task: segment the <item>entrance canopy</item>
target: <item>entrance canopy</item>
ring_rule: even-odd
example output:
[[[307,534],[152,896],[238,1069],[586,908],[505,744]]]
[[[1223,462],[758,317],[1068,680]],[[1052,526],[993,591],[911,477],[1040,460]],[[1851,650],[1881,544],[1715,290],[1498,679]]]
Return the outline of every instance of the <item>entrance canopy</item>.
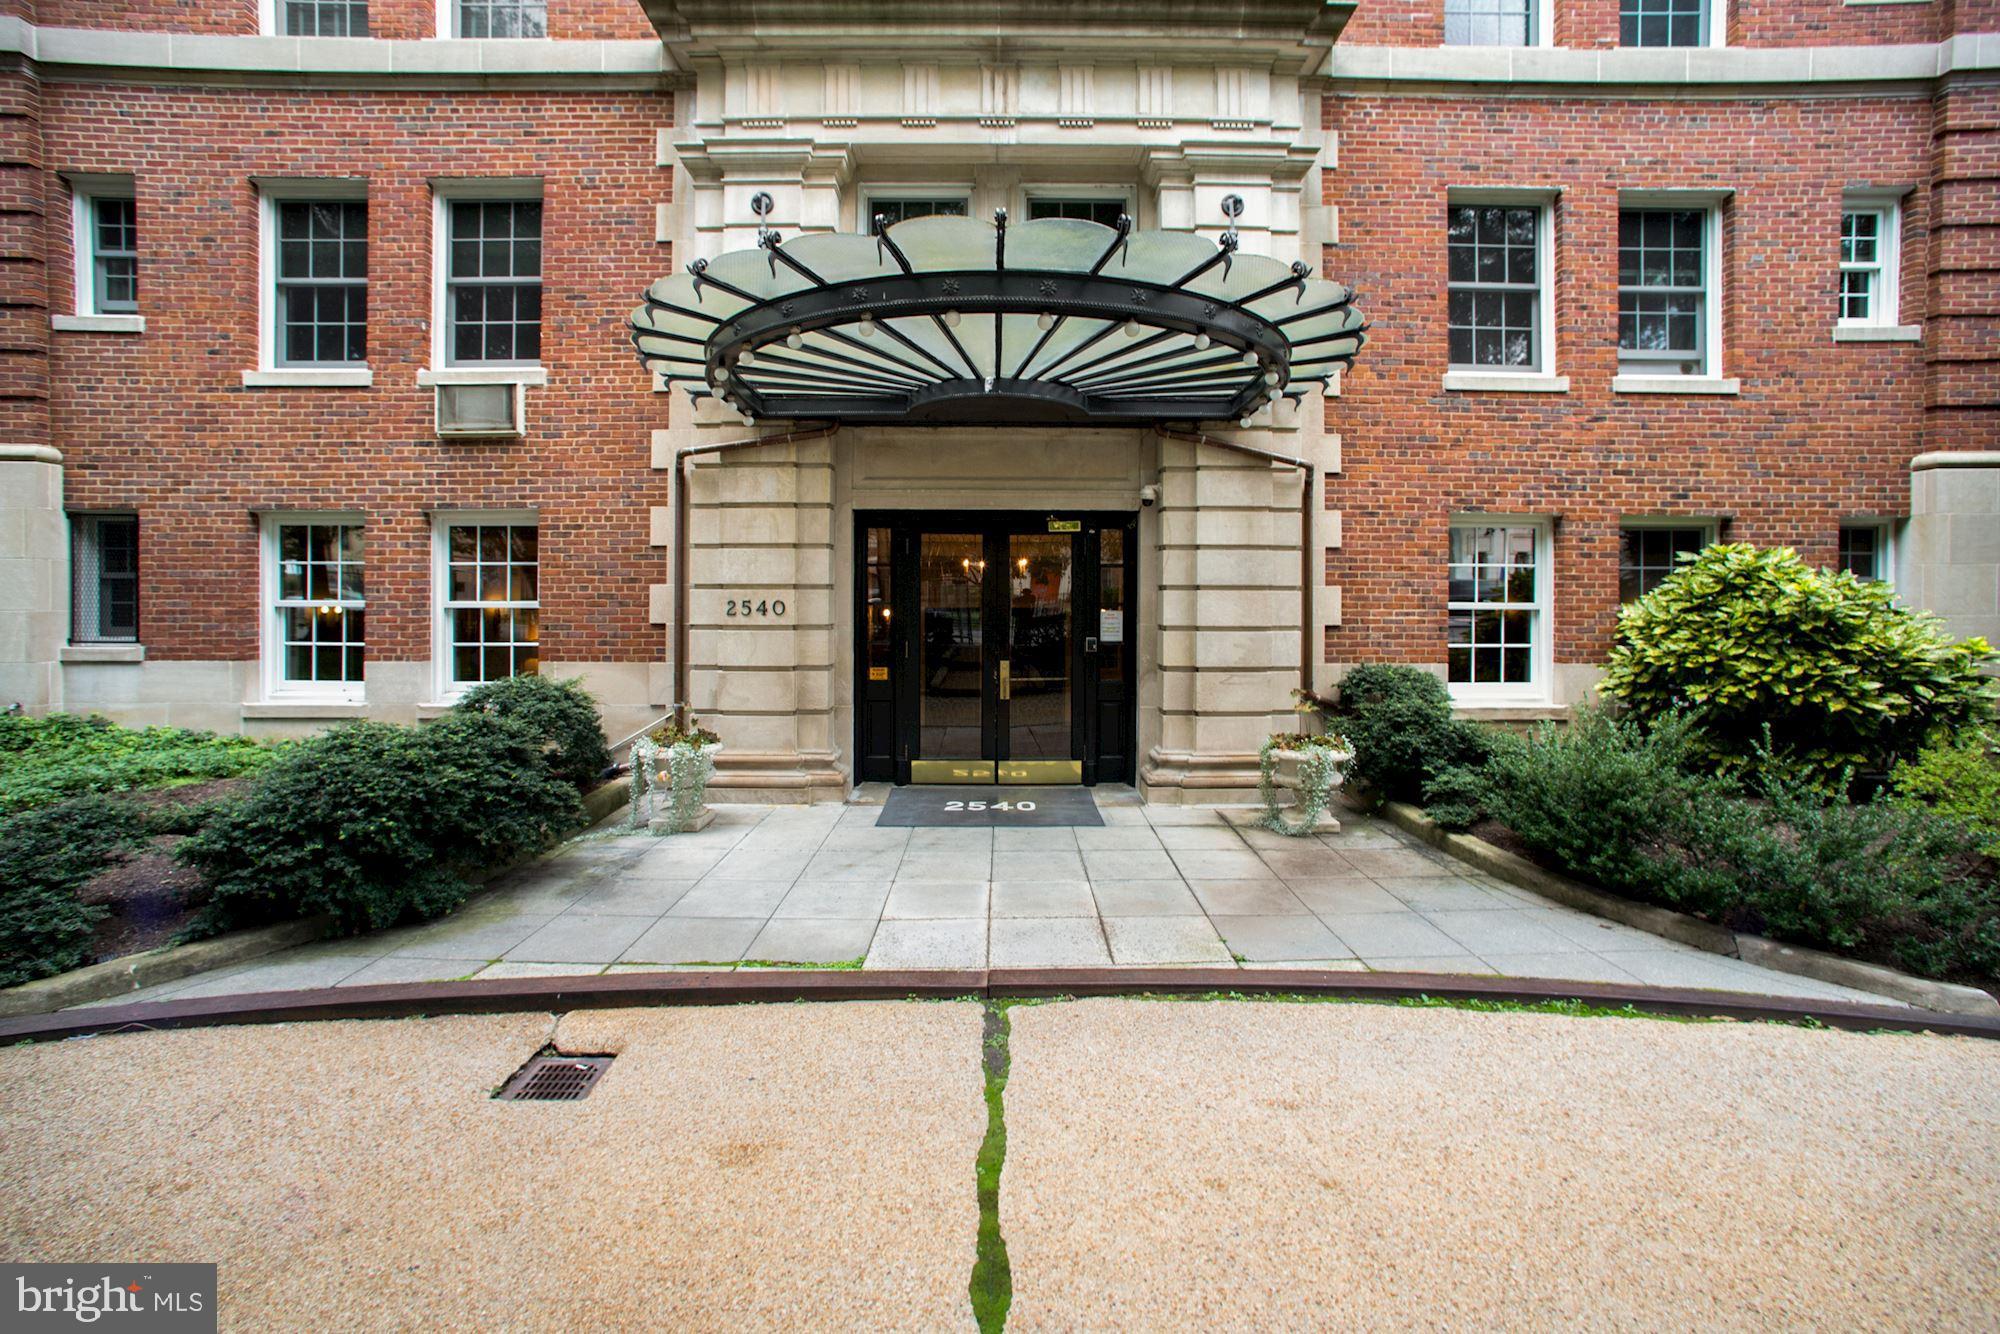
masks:
[[[1242,419],[1282,394],[1295,399],[1355,359],[1366,328],[1346,286],[1314,278],[1308,265],[1238,253],[1234,228],[1217,242],[1188,231],[1133,231],[1126,217],[1115,228],[1075,219],[1042,219],[1010,227],[1004,209],[989,222],[959,217],[920,217],[864,235],[819,233],[783,239],[767,228],[757,249],[727,253],[655,282],[632,317],[631,336],[643,362],[696,397],[718,396],[748,416],[940,424],[1115,424]]]

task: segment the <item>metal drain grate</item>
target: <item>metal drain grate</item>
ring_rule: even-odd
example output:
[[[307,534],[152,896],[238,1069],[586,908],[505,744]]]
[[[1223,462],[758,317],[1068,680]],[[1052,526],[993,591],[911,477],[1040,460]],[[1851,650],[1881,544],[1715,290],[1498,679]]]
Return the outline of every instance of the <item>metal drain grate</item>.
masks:
[[[499,1100],[522,1101],[576,1101],[588,1096],[613,1059],[610,1055],[573,1056],[556,1053],[542,1053],[530,1059],[495,1096]]]

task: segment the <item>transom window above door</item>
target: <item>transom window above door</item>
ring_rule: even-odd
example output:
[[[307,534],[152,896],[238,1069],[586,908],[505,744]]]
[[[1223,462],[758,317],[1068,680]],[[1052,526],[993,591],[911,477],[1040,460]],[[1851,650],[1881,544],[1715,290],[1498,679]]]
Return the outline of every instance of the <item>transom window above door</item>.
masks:
[[[1114,228],[1119,218],[1130,213],[1129,203],[1124,196],[1066,197],[1052,196],[1030,196],[1027,201],[1028,217],[1030,221],[1048,218],[1079,219]]]
[[[869,195],[863,199],[860,231],[865,233],[873,230],[874,219],[880,216],[885,227],[915,218],[934,216],[964,217],[968,215],[969,201],[967,196],[944,193],[920,194],[912,192],[908,194]]]

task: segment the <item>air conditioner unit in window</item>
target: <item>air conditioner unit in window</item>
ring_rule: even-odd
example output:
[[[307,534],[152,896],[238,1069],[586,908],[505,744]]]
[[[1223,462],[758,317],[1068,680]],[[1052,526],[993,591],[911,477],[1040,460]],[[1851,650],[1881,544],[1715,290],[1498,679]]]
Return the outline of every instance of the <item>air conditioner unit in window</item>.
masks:
[[[439,436],[464,437],[525,436],[524,386],[518,383],[493,383],[489,384],[442,384],[436,386],[436,432]]]

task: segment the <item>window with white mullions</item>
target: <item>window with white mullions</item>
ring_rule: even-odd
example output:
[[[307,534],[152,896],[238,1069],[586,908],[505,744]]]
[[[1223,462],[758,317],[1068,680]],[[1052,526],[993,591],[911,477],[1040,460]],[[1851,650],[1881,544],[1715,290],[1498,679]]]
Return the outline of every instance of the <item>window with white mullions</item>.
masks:
[[[275,622],[272,686],[275,692],[355,693],[363,682],[365,647],[365,602],[363,580],[363,528],[360,522],[280,519],[272,521],[270,533],[274,559],[272,612]]]
[[[277,202],[278,258],[276,269],[278,336],[275,363],[287,367],[336,365],[366,362],[367,204],[362,201],[322,200],[284,200]]]
[[[886,228],[914,218],[934,216],[965,217],[968,211],[967,198],[944,196],[917,197],[883,196],[867,198],[862,224],[863,232],[872,232],[874,219],[880,216]]]
[[[1539,40],[1535,28],[1536,0],[1446,0],[1444,10],[1444,41],[1449,45],[1533,46]]]
[[[98,195],[87,200],[91,254],[91,292],[94,314],[131,313],[137,310],[136,202],[132,196]]]
[[[76,644],[134,642],[139,638],[138,519],[133,514],[91,514],[71,516],[72,600],[71,641]]]
[[[539,669],[539,528],[534,523],[446,521],[443,525],[444,566],[443,615],[445,619],[447,688],[453,690],[514,675],[535,675]]]
[[[533,363],[541,358],[542,201],[461,199],[448,201],[447,278],[448,351],[450,364]]]
[[[1541,209],[1535,206],[1455,205],[1448,209],[1448,357],[1451,366],[1540,370],[1543,360],[1539,336],[1541,289],[1540,256]]]
[[[369,35],[367,0],[283,0],[284,35],[306,37],[364,37]]]
[[[1620,532],[1619,596],[1621,603],[1634,601],[1650,592],[1674,573],[1684,557],[1701,551],[1711,541],[1712,529],[1704,525],[1673,526],[1661,524],[1623,526]]]
[[[1887,248],[1885,214],[1879,210],[1850,210],[1843,213],[1841,239],[1839,321],[1850,324],[1871,324],[1891,322],[1883,307],[1884,267]]]
[[[1710,38],[1709,0],[1620,0],[1620,45],[1628,47],[1690,47],[1708,45]]]
[[[1546,593],[1545,532],[1538,524],[1466,521],[1450,527],[1447,598],[1447,680],[1451,685],[1516,692],[1540,688]]]
[[[1879,523],[1842,524],[1839,531],[1838,546],[1838,569],[1854,575],[1858,579],[1886,582],[1890,576],[1890,539],[1887,525]]]
[[[1702,374],[1706,360],[1708,212],[1698,209],[1626,209],[1619,217],[1619,347],[1621,364],[1662,373]]]
[[[455,35],[461,38],[546,38],[548,33],[546,0],[457,0],[455,8]]]

